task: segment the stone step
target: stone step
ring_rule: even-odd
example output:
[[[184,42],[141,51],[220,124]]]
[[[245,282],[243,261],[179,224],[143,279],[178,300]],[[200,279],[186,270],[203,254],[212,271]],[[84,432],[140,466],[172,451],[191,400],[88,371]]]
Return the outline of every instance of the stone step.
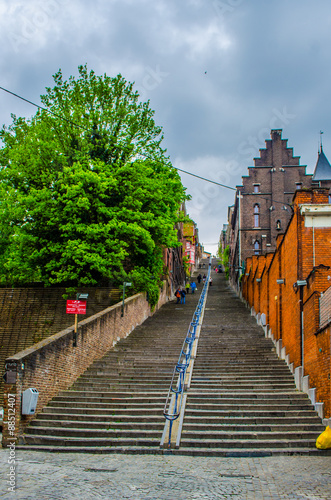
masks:
[[[203,402],[203,411],[218,411],[223,413],[225,411],[240,411],[244,412],[249,411],[260,411],[265,410],[270,412],[277,411],[283,411],[309,410],[314,410],[314,406],[310,404],[310,406],[305,403],[301,404],[300,403],[280,404],[263,403],[259,404],[258,402],[243,404],[245,403],[237,404],[234,403],[230,404],[223,403],[219,404]],[[201,404],[197,403],[192,403],[189,398],[186,407],[186,412],[193,410],[197,410],[201,408]]]
[[[220,393],[219,391],[211,391],[197,392],[192,389],[189,392],[189,396],[190,402],[198,398],[202,403],[206,400],[210,399],[214,401],[222,400],[226,399],[235,401],[239,400],[256,401],[262,400],[263,401],[281,401],[285,400],[296,401],[301,401],[310,404],[310,400],[306,394],[296,391],[295,393],[291,392],[282,392],[275,394],[274,392],[256,393],[257,392],[251,393],[247,392],[241,393],[242,392],[237,392],[233,394],[228,392],[224,392]]]
[[[158,441],[160,444],[160,438],[162,431],[162,422],[152,424],[148,429],[144,428],[128,429],[117,429],[115,423],[109,425],[107,429],[83,428],[85,429],[70,427],[53,427],[29,426],[29,438],[36,435],[41,436],[51,436],[55,434],[59,438],[64,437],[84,439],[99,439],[103,438],[108,439],[121,439],[125,438],[138,439],[152,439]]]
[[[74,413],[77,414],[81,414],[93,416],[98,415],[110,415],[114,417],[117,413],[110,407],[88,408],[84,407],[60,406],[47,406],[42,412],[48,414],[55,413],[70,414]],[[132,415],[132,416],[137,415],[160,415],[163,411],[163,406],[156,407],[151,405],[150,407],[142,407],[132,408],[134,407],[126,408],[121,408],[120,411],[121,414]]]
[[[304,400],[311,404],[307,394],[296,391],[295,393],[291,392],[282,392],[275,395],[274,391],[270,392],[259,393],[253,392],[237,392],[233,395],[232,393],[207,390],[203,392],[197,392],[190,388],[190,399],[197,397],[201,399],[206,398],[212,398],[213,400],[224,399],[253,399],[254,401],[260,399],[264,400],[267,399],[273,399],[278,401],[282,399],[299,400]],[[130,398],[137,397],[139,398],[150,397],[148,398],[159,397],[161,393],[163,395],[162,391],[155,391],[154,393],[151,391],[146,392],[142,391],[133,391],[129,393],[126,391],[92,391],[87,388],[86,390],[70,390],[62,391],[53,399],[55,400],[60,397],[62,398],[67,396],[70,397],[78,396],[76,397],[119,398]]]
[[[286,440],[287,442],[302,440],[307,442],[312,440],[315,443],[319,433],[312,431],[300,431],[300,432],[293,430],[280,432],[274,431],[257,431],[259,430],[251,431],[247,430],[243,431],[238,430],[234,433],[221,430],[215,430],[211,429],[208,431],[202,431],[200,432],[192,430],[185,430],[185,427],[182,432],[181,441],[183,442],[189,440],[192,442],[191,446],[194,446],[197,442],[201,441],[205,442],[206,440],[211,441],[237,440],[244,441],[242,440],[259,441],[273,440],[282,441]]]
[[[294,383],[293,375],[289,373],[280,375],[276,377],[273,375],[254,375],[245,373],[232,375],[228,373],[224,374],[219,373],[218,375],[200,375],[195,373],[191,380],[191,383],[210,382],[220,384],[235,382],[254,383],[258,382],[265,383],[272,382],[276,380],[278,384],[283,382],[295,384]]]
[[[271,416],[275,418],[287,417],[310,416],[316,415],[316,411],[312,409],[308,410],[307,409],[299,410],[273,410],[269,411],[266,407],[264,410],[229,410],[221,412],[217,409],[213,410],[206,410],[203,408],[196,409],[187,407],[185,411],[185,420],[189,416],[194,416],[192,417],[200,416],[205,418],[214,417],[217,415],[224,417],[247,417],[252,418],[265,416],[266,417]]]
[[[287,395],[280,394],[278,398],[273,394],[266,393],[266,397],[262,394],[257,393],[251,395],[241,394],[233,396],[215,393],[201,394],[190,393],[189,398],[190,404],[194,403],[205,404],[233,404],[237,405],[258,404],[285,404],[289,405],[296,404],[310,404],[309,398],[299,394],[294,394],[292,399],[288,393]],[[132,394],[132,393],[119,393],[119,396],[114,393],[106,394],[108,393],[81,392],[71,391],[71,393],[54,397],[52,401],[61,402],[95,402],[103,403],[124,402],[128,403],[132,402],[136,403],[145,401],[149,403],[156,402],[165,402],[165,396],[162,391],[155,393]]]
[[[185,424],[208,425],[219,424],[226,425],[263,425],[280,424],[297,426],[310,424],[322,426],[321,421],[315,412],[310,411],[304,416],[301,411],[296,415],[292,414],[288,417],[281,415],[281,418],[276,418],[272,415],[253,415],[251,412],[247,417],[240,412],[236,415],[222,415],[215,413],[208,416],[208,424],[206,422],[206,415],[198,416],[197,413],[185,415]],[[138,412],[131,414],[125,409],[118,413],[107,410],[98,413],[97,410],[89,409],[84,412],[84,408],[74,408],[70,413],[70,408],[62,408],[58,412],[59,408],[45,407],[43,412],[38,415],[38,419],[47,419],[80,420],[106,421],[113,419],[124,421],[148,420],[155,419],[154,415],[160,415],[161,413],[157,407],[154,412],[149,408],[146,412],[141,414]]]
[[[305,425],[310,425],[319,426],[324,429],[320,419],[315,412],[311,412],[307,415],[302,415],[302,411],[298,415],[282,416],[278,419],[273,416],[263,415],[253,415],[245,416],[240,414],[227,416],[227,415],[214,414],[209,416],[207,421],[205,415],[201,416],[197,415],[185,415],[185,425],[195,425],[199,428],[204,425],[208,426],[219,425],[225,425],[227,426],[232,425],[236,426],[239,425],[247,426],[252,425],[256,426],[263,425],[288,425],[298,427]]]
[[[72,445],[64,446],[60,446],[54,443],[50,445],[41,444],[37,445],[28,444],[24,445],[17,445],[16,449],[24,450],[63,453],[81,453],[106,454],[116,454],[139,455],[143,454],[164,455],[192,456],[219,457],[233,458],[236,457],[264,457],[293,455],[304,456],[331,456],[331,450],[319,450],[315,448],[279,448],[273,449],[267,448],[251,449],[243,448],[234,450],[233,448],[214,449],[201,447],[189,448],[183,447],[171,450],[158,448],[154,446],[146,446],[142,447],[138,446],[114,446],[110,447],[104,446],[92,446],[85,448]]]
[[[64,408],[68,407],[75,408],[79,408],[83,407],[87,409],[123,408],[129,408],[136,409],[141,408],[146,410],[151,407],[155,408],[164,406],[165,399],[156,401],[131,402],[114,401],[110,403],[104,402],[92,402],[70,401],[55,401],[53,400],[47,408],[57,408],[59,407]]]
[[[26,444],[34,445],[39,444],[45,446],[75,446],[80,448],[91,447],[105,447],[107,448],[123,446],[128,447],[134,446],[147,447],[159,447],[160,443],[159,438],[147,437],[93,437],[89,438],[85,437],[59,436],[54,436],[37,434],[31,435],[24,435],[23,439]],[[182,439],[181,446],[185,448],[230,449],[263,449],[298,449],[302,448],[306,449],[312,448],[316,449],[315,444],[315,440],[308,440],[294,439],[288,440],[284,439],[278,440],[271,439],[257,440],[250,441],[245,439],[225,439],[219,440],[205,439],[198,442]]]
[[[23,439],[25,444],[33,444],[60,446],[76,446],[81,448],[90,447],[105,447],[109,448],[113,446],[125,446],[156,447],[158,448],[160,444],[160,438],[149,437],[135,438],[104,438],[106,437],[98,438],[88,438],[52,436],[50,435],[47,436],[34,434],[32,435],[24,435]]]
[[[86,413],[76,413],[75,409],[70,413],[63,413],[49,412],[45,411],[39,414],[37,419],[33,421],[33,425],[43,425],[43,421],[47,420],[51,422],[67,422],[71,421],[80,422],[87,422],[102,423],[103,426],[105,423],[114,422],[125,423],[129,425],[134,425],[136,424],[154,422],[161,417],[164,425],[165,420],[164,419],[163,414],[158,411],[154,414],[151,412],[140,414],[134,414],[126,413],[128,414],[116,413],[101,413],[103,414],[95,413],[91,414],[90,412]]]
[[[134,380],[138,383],[158,384],[161,383],[170,383],[171,377],[174,370],[170,371],[164,375],[155,375],[149,376],[148,374],[142,375],[129,375],[125,374],[121,375],[101,375],[97,376],[95,375],[91,376],[85,375],[78,378],[76,381],[80,383],[85,382],[89,384],[98,383],[104,383],[105,381],[113,383],[117,382],[122,383],[130,382]]]
[[[126,398],[124,397],[95,397],[92,392],[90,396],[80,396],[74,395],[58,396],[52,399],[53,402],[60,402],[68,404],[72,402],[85,404],[86,403],[92,403],[119,404],[117,403],[126,404],[139,404],[143,403],[152,404],[165,403],[165,397],[163,393],[160,393],[159,396],[152,397],[148,397],[147,392],[145,397],[136,397],[134,396]]]
[[[292,389],[294,392],[296,389],[295,384],[291,383],[283,382],[285,383],[279,382],[279,383],[270,381],[269,383],[262,381],[255,381],[251,383],[245,382],[242,383],[238,382],[232,381],[228,383],[224,382],[218,384],[210,383],[202,383],[194,382],[191,386],[194,391],[210,389],[218,390],[219,392],[225,389],[228,391],[240,391],[244,390],[263,391],[271,391],[269,390],[279,391],[283,392]],[[119,387],[123,384],[118,384]],[[94,386],[98,386],[95,383]]]
[[[52,428],[65,426],[65,428],[82,428],[91,430],[96,429],[112,429],[114,428],[124,430],[129,430],[133,432],[137,432],[141,430],[158,429],[160,437],[164,427],[164,421],[163,416],[157,420],[155,417],[142,420],[123,422],[117,420],[105,419],[102,421],[86,420],[64,420],[60,415],[58,420],[49,419],[37,420],[29,427],[29,433],[32,428],[34,429],[34,433],[39,433],[35,430],[40,427],[48,428]]]
[[[159,387],[147,387],[149,388],[143,387],[139,387],[136,391],[134,386],[130,386],[124,387],[125,386],[115,387],[110,387],[111,384],[104,384],[100,387],[94,388],[94,391],[88,384],[80,386],[73,386],[71,390],[73,393],[80,392],[91,391],[91,388],[93,393],[105,392],[109,392],[113,393],[117,392],[130,394],[135,393],[141,394],[142,393],[149,393],[153,395],[157,389],[159,394],[163,394],[166,398],[168,391],[170,383],[167,387],[165,392],[165,387],[161,387],[159,391]]]
[[[102,382],[98,382],[88,383],[88,381],[82,381],[78,380],[73,387],[76,388],[88,387],[93,388],[100,390],[104,388],[107,389],[113,389],[116,387],[122,390],[126,388],[137,388],[147,390],[153,390],[157,386],[158,389],[166,392],[169,387],[170,379],[167,384],[166,382],[156,384],[153,381],[145,382],[134,380],[130,382],[121,381],[115,382],[109,381],[108,383]]]
[[[272,449],[277,448],[312,448],[316,449],[315,442],[316,444],[316,438],[308,439],[302,439],[300,436],[291,438],[290,436],[286,439],[255,439],[251,440],[240,438],[234,437],[219,439],[206,439],[194,440],[182,438],[181,441],[181,446],[188,448],[192,447],[217,448],[266,448]]]
[[[157,428],[162,431],[164,426],[164,421],[163,416],[157,420],[156,417],[137,417],[135,420],[131,417],[115,416],[101,417],[91,420],[89,416],[85,416],[67,415],[68,419],[64,419],[65,415],[57,414],[57,419],[51,419],[49,415],[43,415],[48,418],[35,420],[28,429],[42,427],[48,428],[65,426],[66,428],[103,429],[112,428],[136,431],[143,429]],[[292,432],[298,434],[304,432],[310,432],[318,435],[324,430],[324,426],[318,423],[297,423],[295,426],[291,420],[291,424],[275,423],[273,421],[268,425],[261,422],[260,424],[250,423],[242,424],[230,423],[225,425],[221,419],[219,423],[210,424],[198,423],[195,422],[191,423],[185,422],[184,434],[194,432],[201,436],[203,433],[211,431],[211,436],[214,431],[221,432],[228,432],[232,433],[239,432],[255,432],[259,433],[263,432],[274,433]]]

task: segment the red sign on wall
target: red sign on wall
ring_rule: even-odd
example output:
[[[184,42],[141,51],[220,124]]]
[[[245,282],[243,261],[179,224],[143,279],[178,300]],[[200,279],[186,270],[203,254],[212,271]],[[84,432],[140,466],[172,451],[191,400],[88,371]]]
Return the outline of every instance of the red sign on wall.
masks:
[[[86,301],[76,300],[67,300],[66,313],[73,314],[86,314]]]

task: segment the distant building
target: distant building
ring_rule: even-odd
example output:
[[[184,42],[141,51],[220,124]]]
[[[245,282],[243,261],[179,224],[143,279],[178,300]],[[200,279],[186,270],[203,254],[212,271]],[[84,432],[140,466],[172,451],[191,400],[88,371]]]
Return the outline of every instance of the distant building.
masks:
[[[260,156],[254,159],[254,166],[248,168],[248,175],[242,177],[242,185],[237,187],[234,207],[229,207],[229,219],[230,233],[229,237],[230,253],[229,259],[230,273],[230,280],[236,285],[244,269],[244,263],[247,258],[253,255],[263,255],[276,249],[276,242],[278,235],[284,233],[293,214],[292,201],[296,191],[313,187],[331,187],[331,167],[321,147],[314,174],[306,174],[306,166],[300,165],[300,157],[293,155],[293,148],[287,147],[287,139],[282,139],[282,129],[271,130],[271,139],[266,141],[266,147],[260,150]]]
[[[314,173],[312,179],[312,185],[320,187],[330,187],[331,181],[331,166],[323,151],[322,145],[321,143],[320,150],[318,153],[318,159],[316,164]]]
[[[193,221],[191,221],[183,224],[183,235],[184,241],[183,243],[185,255],[187,259],[187,262],[189,266],[189,271],[190,275],[192,274],[195,268],[196,268],[201,257],[201,251],[199,243],[197,224]]]

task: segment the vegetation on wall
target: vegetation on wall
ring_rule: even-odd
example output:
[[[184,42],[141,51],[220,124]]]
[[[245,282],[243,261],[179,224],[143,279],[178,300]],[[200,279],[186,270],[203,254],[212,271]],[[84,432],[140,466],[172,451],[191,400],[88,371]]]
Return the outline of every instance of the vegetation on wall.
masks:
[[[230,248],[228,245],[222,252],[221,246],[219,246],[218,252],[218,256],[223,267],[226,275],[227,280],[229,277],[229,254]]]

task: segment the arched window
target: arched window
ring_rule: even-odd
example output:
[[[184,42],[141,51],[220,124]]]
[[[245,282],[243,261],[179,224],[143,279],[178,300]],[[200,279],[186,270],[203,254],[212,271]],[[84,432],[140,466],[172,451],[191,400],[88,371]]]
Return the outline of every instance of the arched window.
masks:
[[[257,204],[255,204],[254,207],[254,227],[260,227],[260,206]]]
[[[260,253],[260,243],[256,240],[254,244],[254,253],[255,255],[259,255]]]
[[[276,228],[277,230],[281,230],[281,221],[279,220],[277,220],[276,224]]]

